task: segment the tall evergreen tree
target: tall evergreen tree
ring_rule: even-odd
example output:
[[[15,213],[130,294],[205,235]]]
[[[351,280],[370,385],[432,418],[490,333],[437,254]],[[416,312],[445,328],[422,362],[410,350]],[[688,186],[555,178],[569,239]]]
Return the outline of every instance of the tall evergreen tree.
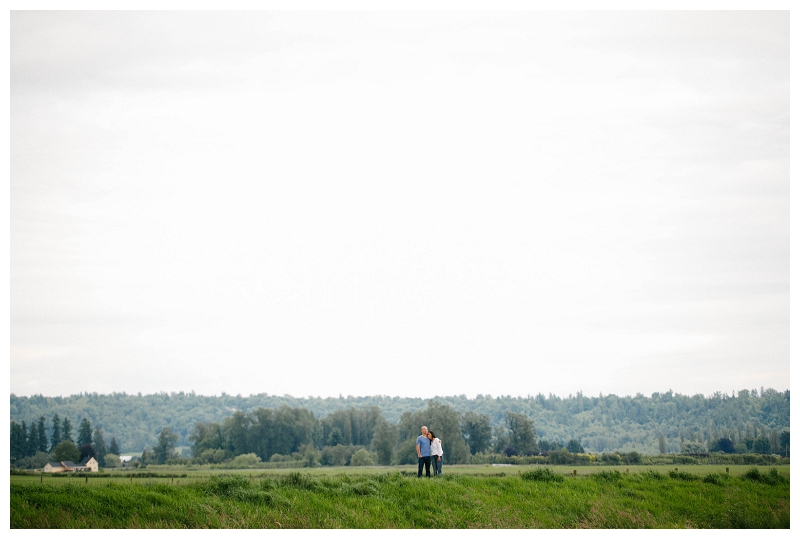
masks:
[[[114,454],[118,456],[120,455],[120,451],[115,437],[112,437],[112,440],[109,446],[108,451],[109,453]]]
[[[102,430],[100,428],[96,428],[93,437],[94,441],[94,445],[97,454],[97,458],[99,465],[104,467],[106,466],[105,459],[106,454],[108,453],[103,436]]]
[[[29,427],[26,438],[25,456],[34,456],[38,448],[38,432],[35,423],[32,422]]]
[[[61,441],[69,441],[74,443],[72,436],[72,426],[70,421],[68,417],[65,417],[62,423],[62,430]]]
[[[61,424],[59,414],[55,413],[52,420],[52,428],[51,439],[50,452],[54,451],[57,445],[62,441]]]
[[[48,446],[48,442],[46,434],[45,420],[45,416],[40,416],[37,425],[37,450],[41,452],[47,452]]]
[[[92,444],[92,434],[91,425],[88,419],[85,416],[82,420],[79,428],[77,444],[78,447],[88,444]]]
[[[11,424],[10,451],[10,457],[13,462],[24,457],[25,449],[25,436],[22,425],[21,425],[12,420]]]
[[[80,462],[84,462],[84,459],[93,458],[98,461],[99,465],[99,459],[96,450],[92,444],[83,444],[77,448],[79,452],[80,456]]]

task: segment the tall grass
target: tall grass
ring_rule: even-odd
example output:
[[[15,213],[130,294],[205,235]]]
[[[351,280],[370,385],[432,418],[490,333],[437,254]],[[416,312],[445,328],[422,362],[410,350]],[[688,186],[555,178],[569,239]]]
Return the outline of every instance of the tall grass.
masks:
[[[626,474],[608,470],[585,477],[566,477],[547,468],[535,468],[524,473],[498,477],[452,474],[430,479],[405,476],[397,472],[371,475],[316,476],[297,472],[282,475],[266,474],[251,477],[240,474],[220,475],[183,485],[163,484],[128,484],[109,481],[86,484],[80,481],[60,484],[11,483],[11,528],[741,528],[787,528],[789,524],[789,480],[776,471],[732,477],[717,473],[680,478],[657,472]]]

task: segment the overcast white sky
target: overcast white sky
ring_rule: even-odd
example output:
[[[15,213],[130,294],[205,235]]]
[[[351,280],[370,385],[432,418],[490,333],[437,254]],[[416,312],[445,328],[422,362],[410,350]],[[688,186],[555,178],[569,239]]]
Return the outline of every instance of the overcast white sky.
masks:
[[[15,12],[11,14],[10,390],[18,395],[196,390],[201,394],[388,395],[427,397],[456,394],[632,394],[671,390],[691,394],[759,387],[789,388],[789,12],[237,12]]]

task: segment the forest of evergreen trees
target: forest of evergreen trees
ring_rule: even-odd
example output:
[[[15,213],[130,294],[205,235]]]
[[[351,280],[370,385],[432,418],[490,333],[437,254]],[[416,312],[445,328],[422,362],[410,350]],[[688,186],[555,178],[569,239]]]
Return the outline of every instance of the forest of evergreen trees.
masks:
[[[509,416],[531,419],[538,443],[552,448],[563,447],[575,439],[587,453],[636,452],[645,454],[676,453],[695,442],[697,448],[711,449],[722,437],[749,451],[780,453],[780,434],[789,428],[789,393],[764,388],[725,394],[687,396],[670,392],[620,397],[613,395],[589,397],[579,393],[565,398],[541,395],[522,397],[480,395],[471,399],[463,395],[425,399],[380,396],[325,398],[260,395],[246,396],[203,396],[192,393],[164,393],[148,395],[117,393],[106,395],[84,393],[67,397],[11,396],[10,415],[19,435],[24,421],[29,445],[53,438],[53,416],[79,424],[85,418],[109,440],[114,439],[122,453],[137,453],[157,446],[160,432],[167,426],[176,437],[175,445],[197,457],[205,450],[227,451],[233,454],[256,453],[266,460],[272,455],[299,450],[300,446],[317,448],[342,446],[375,448],[374,435],[394,441],[394,454],[403,455],[402,444],[417,433],[420,421],[431,422],[436,413],[448,418],[441,438],[448,441],[451,458],[465,452],[502,450],[513,430],[509,428]],[[288,428],[292,436],[253,436],[253,429],[273,432]],[[215,444],[203,429],[217,432]],[[284,444],[293,439],[291,448],[271,444]]]

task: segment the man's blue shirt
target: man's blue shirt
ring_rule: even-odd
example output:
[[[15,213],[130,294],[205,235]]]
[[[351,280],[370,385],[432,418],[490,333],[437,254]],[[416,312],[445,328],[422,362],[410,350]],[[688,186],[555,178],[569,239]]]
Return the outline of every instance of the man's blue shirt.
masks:
[[[431,456],[430,447],[430,440],[425,436],[420,435],[417,439],[417,443],[420,447],[420,455],[423,457],[427,457]]]

